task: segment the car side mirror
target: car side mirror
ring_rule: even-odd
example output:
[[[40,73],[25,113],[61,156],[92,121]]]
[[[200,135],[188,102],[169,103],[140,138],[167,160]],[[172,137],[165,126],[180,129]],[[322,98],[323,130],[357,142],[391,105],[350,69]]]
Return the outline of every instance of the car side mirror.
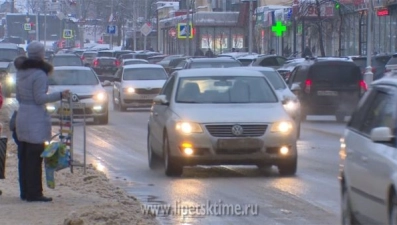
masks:
[[[102,84],[104,86],[111,86],[111,82],[109,80],[105,80]]]
[[[294,83],[290,86],[292,87],[290,88],[292,92],[296,92],[301,91],[301,87],[300,87],[299,83]]]
[[[166,100],[166,95],[157,95],[153,100],[155,103],[163,105],[169,105],[169,103],[167,99]]]
[[[373,142],[384,143],[389,143],[393,141],[395,137],[394,136],[392,133],[391,129],[387,127],[376,127],[371,130],[370,137]]]

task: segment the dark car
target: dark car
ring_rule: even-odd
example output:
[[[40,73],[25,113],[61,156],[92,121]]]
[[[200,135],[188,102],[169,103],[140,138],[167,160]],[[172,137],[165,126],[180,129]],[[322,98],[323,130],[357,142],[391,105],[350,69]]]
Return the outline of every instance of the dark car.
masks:
[[[374,74],[373,79],[376,80],[382,78],[384,74],[386,69],[385,67],[388,62],[392,56],[390,55],[376,55],[378,56],[373,56],[371,61],[372,73]],[[357,56],[355,57],[351,57],[351,58],[357,66],[359,66],[362,73],[363,74],[365,73],[367,65],[367,57],[365,56]]]
[[[143,59],[148,60],[148,58],[158,55],[162,55],[161,53],[155,52],[146,52],[142,53],[139,53],[135,54],[135,58],[139,59]]]
[[[288,81],[288,85],[299,99],[301,104],[301,119],[305,120],[307,115],[335,115],[338,122],[343,122],[346,116],[350,115],[361,97],[367,89],[367,86],[363,79],[363,76],[358,66],[350,60],[336,59],[328,60],[316,59],[314,60],[308,60],[296,66],[291,75]]]
[[[100,50],[99,52],[98,50],[97,57],[115,57],[115,51],[113,50]]]
[[[114,51],[114,57],[118,59],[121,55],[133,53],[133,51],[129,50],[118,50]]]
[[[101,81],[103,81],[101,77],[102,76],[113,76],[114,74],[118,69],[120,65],[119,61],[116,58],[112,57],[98,57],[93,61],[92,66],[93,70],[97,73]]]
[[[190,57],[180,56],[182,57],[178,57],[171,59],[168,65],[169,66],[163,66],[167,72],[169,74],[170,74],[175,71],[175,69],[179,64],[179,63],[188,58]]]
[[[54,67],[63,66],[83,66],[83,62],[79,56],[75,54],[56,54],[50,61],[50,62]]]
[[[148,57],[147,61],[151,64],[156,64],[168,56],[166,55],[157,55],[149,57]]]
[[[277,69],[284,65],[287,60],[285,57],[278,56],[274,55],[264,55],[266,56],[261,56],[256,58],[252,63],[251,66],[255,66],[270,67]]]
[[[176,70],[188,69],[203,68],[221,68],[238,67],[242,66],[241,62],[235,59],[223,57],[219,57],[221,58],[189,58],[182,61],[174,68],[174,72]]]
[[[128,53],[120,55],[117,59],[120,61],[123,61],[125,59],[135,59],[135,56],[138,54],[136,53]]]

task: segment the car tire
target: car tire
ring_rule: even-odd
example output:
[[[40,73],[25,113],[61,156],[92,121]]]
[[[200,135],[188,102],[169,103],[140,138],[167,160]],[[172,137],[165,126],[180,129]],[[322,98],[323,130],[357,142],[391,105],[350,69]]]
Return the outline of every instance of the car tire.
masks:
[[[345,114],[341,113],[338,113],[334,116],[336,117],[336,121],[340,123],[344,123],[345,121]]]
[[[109,115],[108,111],[105,115],[94,118],[94,122],[101,125],[107,125],[109,120]]]
[[[342,190],[341,203],[341,224],[344,225],[357,225],[359,224],[355,218],[351,206],[350,198],[349,194],[345,185],[343,184]]]
[[[181,176],[183,172],[183,166],[180,164],[170,156],[170,152],[169,141],[167,134],[167,133],[164,134],[163,143],[163,155],[164,163],[165,175],[172,177]]]
[[[293,158],[285,160],[278,165],[279,174],[283,176],[291,176],[296,174],[297,168],[297,156]]]
[[[148,129],[147,141],[147,145],[148,161],[149,168],[152,169],[152,170],[157,168],[160,163],[160,159],[159,158],[153,151],[152,144],[151,146],[150,130]]]

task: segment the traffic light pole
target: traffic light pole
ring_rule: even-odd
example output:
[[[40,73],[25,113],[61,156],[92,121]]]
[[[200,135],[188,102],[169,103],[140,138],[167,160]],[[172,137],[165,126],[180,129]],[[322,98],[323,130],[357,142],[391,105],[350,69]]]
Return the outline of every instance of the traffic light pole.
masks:
[[[112,0],[111,3],[111,19],[110,24],[113,25],[113,20],[114,14],[113,16],[114,10],[114,0]],[[110,40],[109,47],[111,51],[113,48],[113,33],[111,33],[110,36]]]
[[[191,4],[189,1],[188,6],[187,14],[187,19],[185,20],[187,20],[185,28],[186,34],[186,55],[189,56],[190,54],[190,28],[191,30],[190,25],[190,14]]]

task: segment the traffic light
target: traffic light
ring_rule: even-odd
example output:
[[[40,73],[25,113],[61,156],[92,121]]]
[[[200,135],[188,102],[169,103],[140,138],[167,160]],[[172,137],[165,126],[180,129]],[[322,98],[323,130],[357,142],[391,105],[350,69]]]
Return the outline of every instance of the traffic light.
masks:
[[[339,1],[335,1],[335,7],[338,11],[340,9],[340,5]]]

